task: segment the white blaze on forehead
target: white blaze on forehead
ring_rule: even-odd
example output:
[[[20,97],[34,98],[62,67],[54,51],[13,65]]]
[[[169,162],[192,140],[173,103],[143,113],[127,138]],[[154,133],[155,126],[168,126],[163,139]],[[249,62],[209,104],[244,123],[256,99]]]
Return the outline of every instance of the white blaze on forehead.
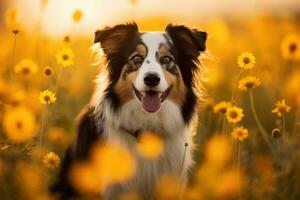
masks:
[[[158,50],[161,44],[167,44],[167,42],[165,34],[160,32],[147,32],[149,33],[144,33],[141,37],[141,39],[145,45],[146,45],[148,49],[148,53],[147,56],[149,59],[156,58],[156,52],[158,52]]]
[[[147,73],[156,73],[159,75],[160,79],[160,83],[157,88],[158,90],[163,91],[167,89],[168,88],[168,84],[164,75],[162,67],[157,57],[158,52],[161,45],[162,44],[168,44],[168,42],[164,33],[158,32],[149,32],[141,34],[141,38],[142,42],[143,42],[147,49],[147,54],[141,67],[138,75],[135,82],[135,87],[139,90],[144,90],[146,87],[144,83],[144,78]]]

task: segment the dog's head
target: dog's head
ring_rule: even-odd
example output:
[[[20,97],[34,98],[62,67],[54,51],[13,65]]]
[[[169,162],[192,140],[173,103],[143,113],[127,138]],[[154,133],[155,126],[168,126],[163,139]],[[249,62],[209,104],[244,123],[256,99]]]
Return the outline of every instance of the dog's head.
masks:
[[[164,101],[169,100],[177,104],[182,109],[184,120],[189,120],[191,114],[189,110],[195,106],[195,95],[193,91],[194,82],[193,75],[195,70],[197,69],[198,57],[201,52],[205,51],[205,45],[207,34],[198,30],[190,29],[184,26],[179,26],[167,25],[165,32],[139,32],[136,23],[129,23],[106,28],[95,33],[95,43],[100,43],[106,57],[108,64],[109,85],[106,91],[106,97],[110,99],[114,108],[117,109],[127,102],[136,99],[145,112],[153,113],[159,111]]]

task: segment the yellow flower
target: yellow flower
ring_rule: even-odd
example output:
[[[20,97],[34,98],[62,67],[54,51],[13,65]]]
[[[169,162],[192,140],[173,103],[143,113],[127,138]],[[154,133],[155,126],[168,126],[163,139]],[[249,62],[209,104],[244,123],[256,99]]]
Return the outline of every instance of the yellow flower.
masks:
[[[69,173],[68,176],[70,183],[76,190],[78,192],[81,194],[88,195],[92,195],[99,194],[100,191],[101,193],[101,188],[103,187],[102,183],[102,179],[100,174],[95,166],[89,163],[76,163],[72,165]]]
[[[10,141],[17,143],[20,143],[25,142],[32,138],[36,133],[36,127],[37,129],[36,121],[35,117],[31,111],[24,107],[16,107],[8,109],[4,112],[3,119],[3,125],[4,133]]]
[[[226,113],[228,108],[231,107],[231,103],[229,102],[223,101],[221,102],[220,102],[214,106],[213,111],[214,109],[214,113],[219,113],[224,114]]]
[[[246,77],[240,80],[238,84],[238,88],[243,91],[247,91],[248,89],[252,89],[258,87],[261,83],[261,82],[257,77],[253,76],[246,76]]]
[[[44,73],[46,76],[50,76],[53,72],[53,69],[50,67],[48,66],[44,68]]]
[[[43,162],[47,168],[54,169],[58,167],[60,163],[60,159],[58,155],[53,152],[51,152],[47,153],[45,156],[44,154],[43,161]]]
[[[73,49],[67,48],[62,48],[64,49],[59,50],[57,54],[56,55],[57,63],[60,64],[65,67],[68,67],[74,64],[74,54],[72,50]]]
[[[290,112],[291,108],[291,107],[285,104],[285,100],[284,99],[280,101],[278,100],[275,104],[276,108],[273,109],[272,112],[273,113],[277,114],[280,118],[283,114]]]
[[[135,165],[135,161],[133,157],[129,151],[125,148],[116,143],[109,143],[105,144],[100,144],[95,146],[92,150],[91,155],[91,159],[94,164],[101,174],[102,177],[105,182],[103,185],[107,185],[113,183],[117,183],[125,181],[132,177],[134,175],[136,166]]]
[[[228,137],[223,134],[216,134],[216,135],[209,139],[206,144],[204,154],[207,161],[210,165],[217,166],[222,167],[220,166],[225,166],[228,161],[230,161],[232,157],[232,147],[230,144],[231,141],[230,141]]]
[[[255,66],[254,65],[256,62],[255,56],[251,53],[247,52],[242,53],[239,57],[238,55],[237,62],[238,66],[244,69],[251,69]]]
[[[83,16],[83,14],[82,10],[78,9],[79,10],[75,10],[75,12],[74,12],[72,17],[74,22],[77,23],[81,21]]]
[[[249,135],[247,128],[246,130],[243,126],[239,127],[234,128],[231,134],[232,138],[236,140],[243,141],[247,138],[248,138],[248,134]]]
[[[281,50],[283,58],[290,60],[300,60],[300,38],[298,35],[294,34],[288,34],[283,40],[281,46]]]
[[[15,73],[20,75],[24,78],[29,78],[33,75],[37,73],[38,69],[38,66],[31,60],[27,59],[23,59],[19,63],[18,62],[14,68]]]
[[[125,181],[129,179],[134,175],[136,167],[134,158],[129,151],[125,148],[116,143],[110,142],[112,143],[99,143],[95,145],[92,149],[90,155],[90,159],[85,162],[76,163],[72,166],[69,174],[69,178],[72,185],[81,193],[95,194],[105,190],[109,186],[112,184],[119,183]]]
[[[241,121],[244,116],[243,111],[243,109],[236,106],[232,106],[228,108],[226,113],[226,117],[228,121],[229,122],[233,123],[237,123]]]
[[[56,98],[55,93],[54,93],[51,91],[47,89],[40,93],[39,98],[41,104],[53,104],[56,100]]]
[[[145,157],[149,159],[154,159],[158,157],[161,153],[164,147],[164,145],[161,139],[157,134],[148,132],[144,132],[146,133],[142,133],[137,145],[137,148],[140,154]]]

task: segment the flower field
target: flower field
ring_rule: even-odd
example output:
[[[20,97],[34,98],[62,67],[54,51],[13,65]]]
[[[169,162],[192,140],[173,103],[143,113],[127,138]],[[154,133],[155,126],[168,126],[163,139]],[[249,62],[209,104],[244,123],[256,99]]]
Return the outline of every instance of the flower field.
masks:
[[[257,13],[243,17],[229,16],[187,21],[188,25],[208,32],[207,52],[202,55],[203,68],[200,75],[205,92],[198,106],[198,125],[194,127],[194,139],[197,146],[194,153],[195,165],[191,171],[188,185],[183,192],[183,199],[191,200],[222,199],[280,199],[287,200],[300,199],[300,16],[300,11],[277,14],[271,12]],[[65,151],[76,136],[75,119],[80,111],[89,101],[95,87],[94,79],[104,65],[93,65],[94,59],[90,49],[93,42],[93,34],[75,34],[71,30],[59,37],[50,37],[41,30],[42,20],[38,20],[33,30],[28,28],[22,23],[20,10],[11,4],[3,6],[0,18],[0,150],[0,199],[57,199],[48,189],[55,179]],[[76,164],[69,173],[74,187],[88,199],[98,199],[93,195],[110,184],[125,181],[133,175],[136,166],[131,154],[117,145],[99,145],[94,148],[89,162]],[[182,187],[178,177],[164,176],[157,184],[156,199],[178,200],[178,190]],[[137,148],[147,159],[155,159],[162,151],[163,141],[148,132],[141,138]],[[178,20],[172,21],[172,15],[143,18],[132,17],[143,30],[154,30],[163,31],[168,23],[184,23]],[[87,14],[78,7],[68,17],[72,24],[72,30],[80,29],[80,24]],[[141,198],[136,194],[131,193],[120,196],[120,200],[137,200]],[[46,12],[49,1],[42,0],[40,13]],[[127,1],[133,11],[140,1]],[[108,181],[104,185],[100,180],[104,178]],[[100,158],[94,155],[105,155]]]

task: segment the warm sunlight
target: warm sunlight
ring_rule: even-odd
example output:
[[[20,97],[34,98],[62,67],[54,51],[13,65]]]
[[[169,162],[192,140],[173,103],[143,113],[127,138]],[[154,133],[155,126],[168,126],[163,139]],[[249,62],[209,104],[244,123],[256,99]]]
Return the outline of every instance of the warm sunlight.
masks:
[[[229,15],[234,10],[236,15],[248,13],[260,13],[268,10],[272,12],[287,12],[291,8],[295,8],[294,6],[299,4],[297,0],[270,0],[264,1],[258,0],[248,1],[232,0],[228,1],[220,0],[203,1],[195,0],[190,0],[188,4],[183,0],[128,0],[63,0],[13,0],[9,2],[17,2],[17,4],[9,3],[18,8],[20,12],[21,21],[26,24],[28,29],[35,30],[37,23],[41,23],[42,32],[49,36],[55,37],[64,35],[70,33],[84,35],[93,33],[95,29],[102,27],[108,24],[115,24],[120,22],[136,20],[142,23],[142,29],[147,30],[156,30],[160,27],[158,23],[163,27],[168,21],[183,23],[193,23],[197,20],[201,20],[218,16]],[[79,8],[84,14],[80,23],[75,26],[73,25],[71,15]],[[47,1],[45,12],[41,12],[40,7],[42,1]],[[284,6],[281,5],[284,1]]]
[[[0,200],[9,200],[174,200],[300,200],[300,164],[300,0],[0,0]]]
[[[40,22],[42,27],[42,32],[50,36],[61,36],[69,33],[76,34],[85,34],[93,32],[97,27],[101,27],[108,24],[115,23],[121,19],[125,21],[130,21],[130,6],[129,2],[125,1],[118,1],[117,6],[109,1],[89,0],[49,0],[47,5],[45,5],[45,12],[43,13],[39,10],[40,6],[40,0],[26,0],[28,1],[19,0],[18,8],[20,9],[21,21],[28,25],[28,28],[33,29],[36,25],[36,23]],[[77,9],[81,10],[84,14],[81,21],[75,27],[72,22],[72,15]]]

